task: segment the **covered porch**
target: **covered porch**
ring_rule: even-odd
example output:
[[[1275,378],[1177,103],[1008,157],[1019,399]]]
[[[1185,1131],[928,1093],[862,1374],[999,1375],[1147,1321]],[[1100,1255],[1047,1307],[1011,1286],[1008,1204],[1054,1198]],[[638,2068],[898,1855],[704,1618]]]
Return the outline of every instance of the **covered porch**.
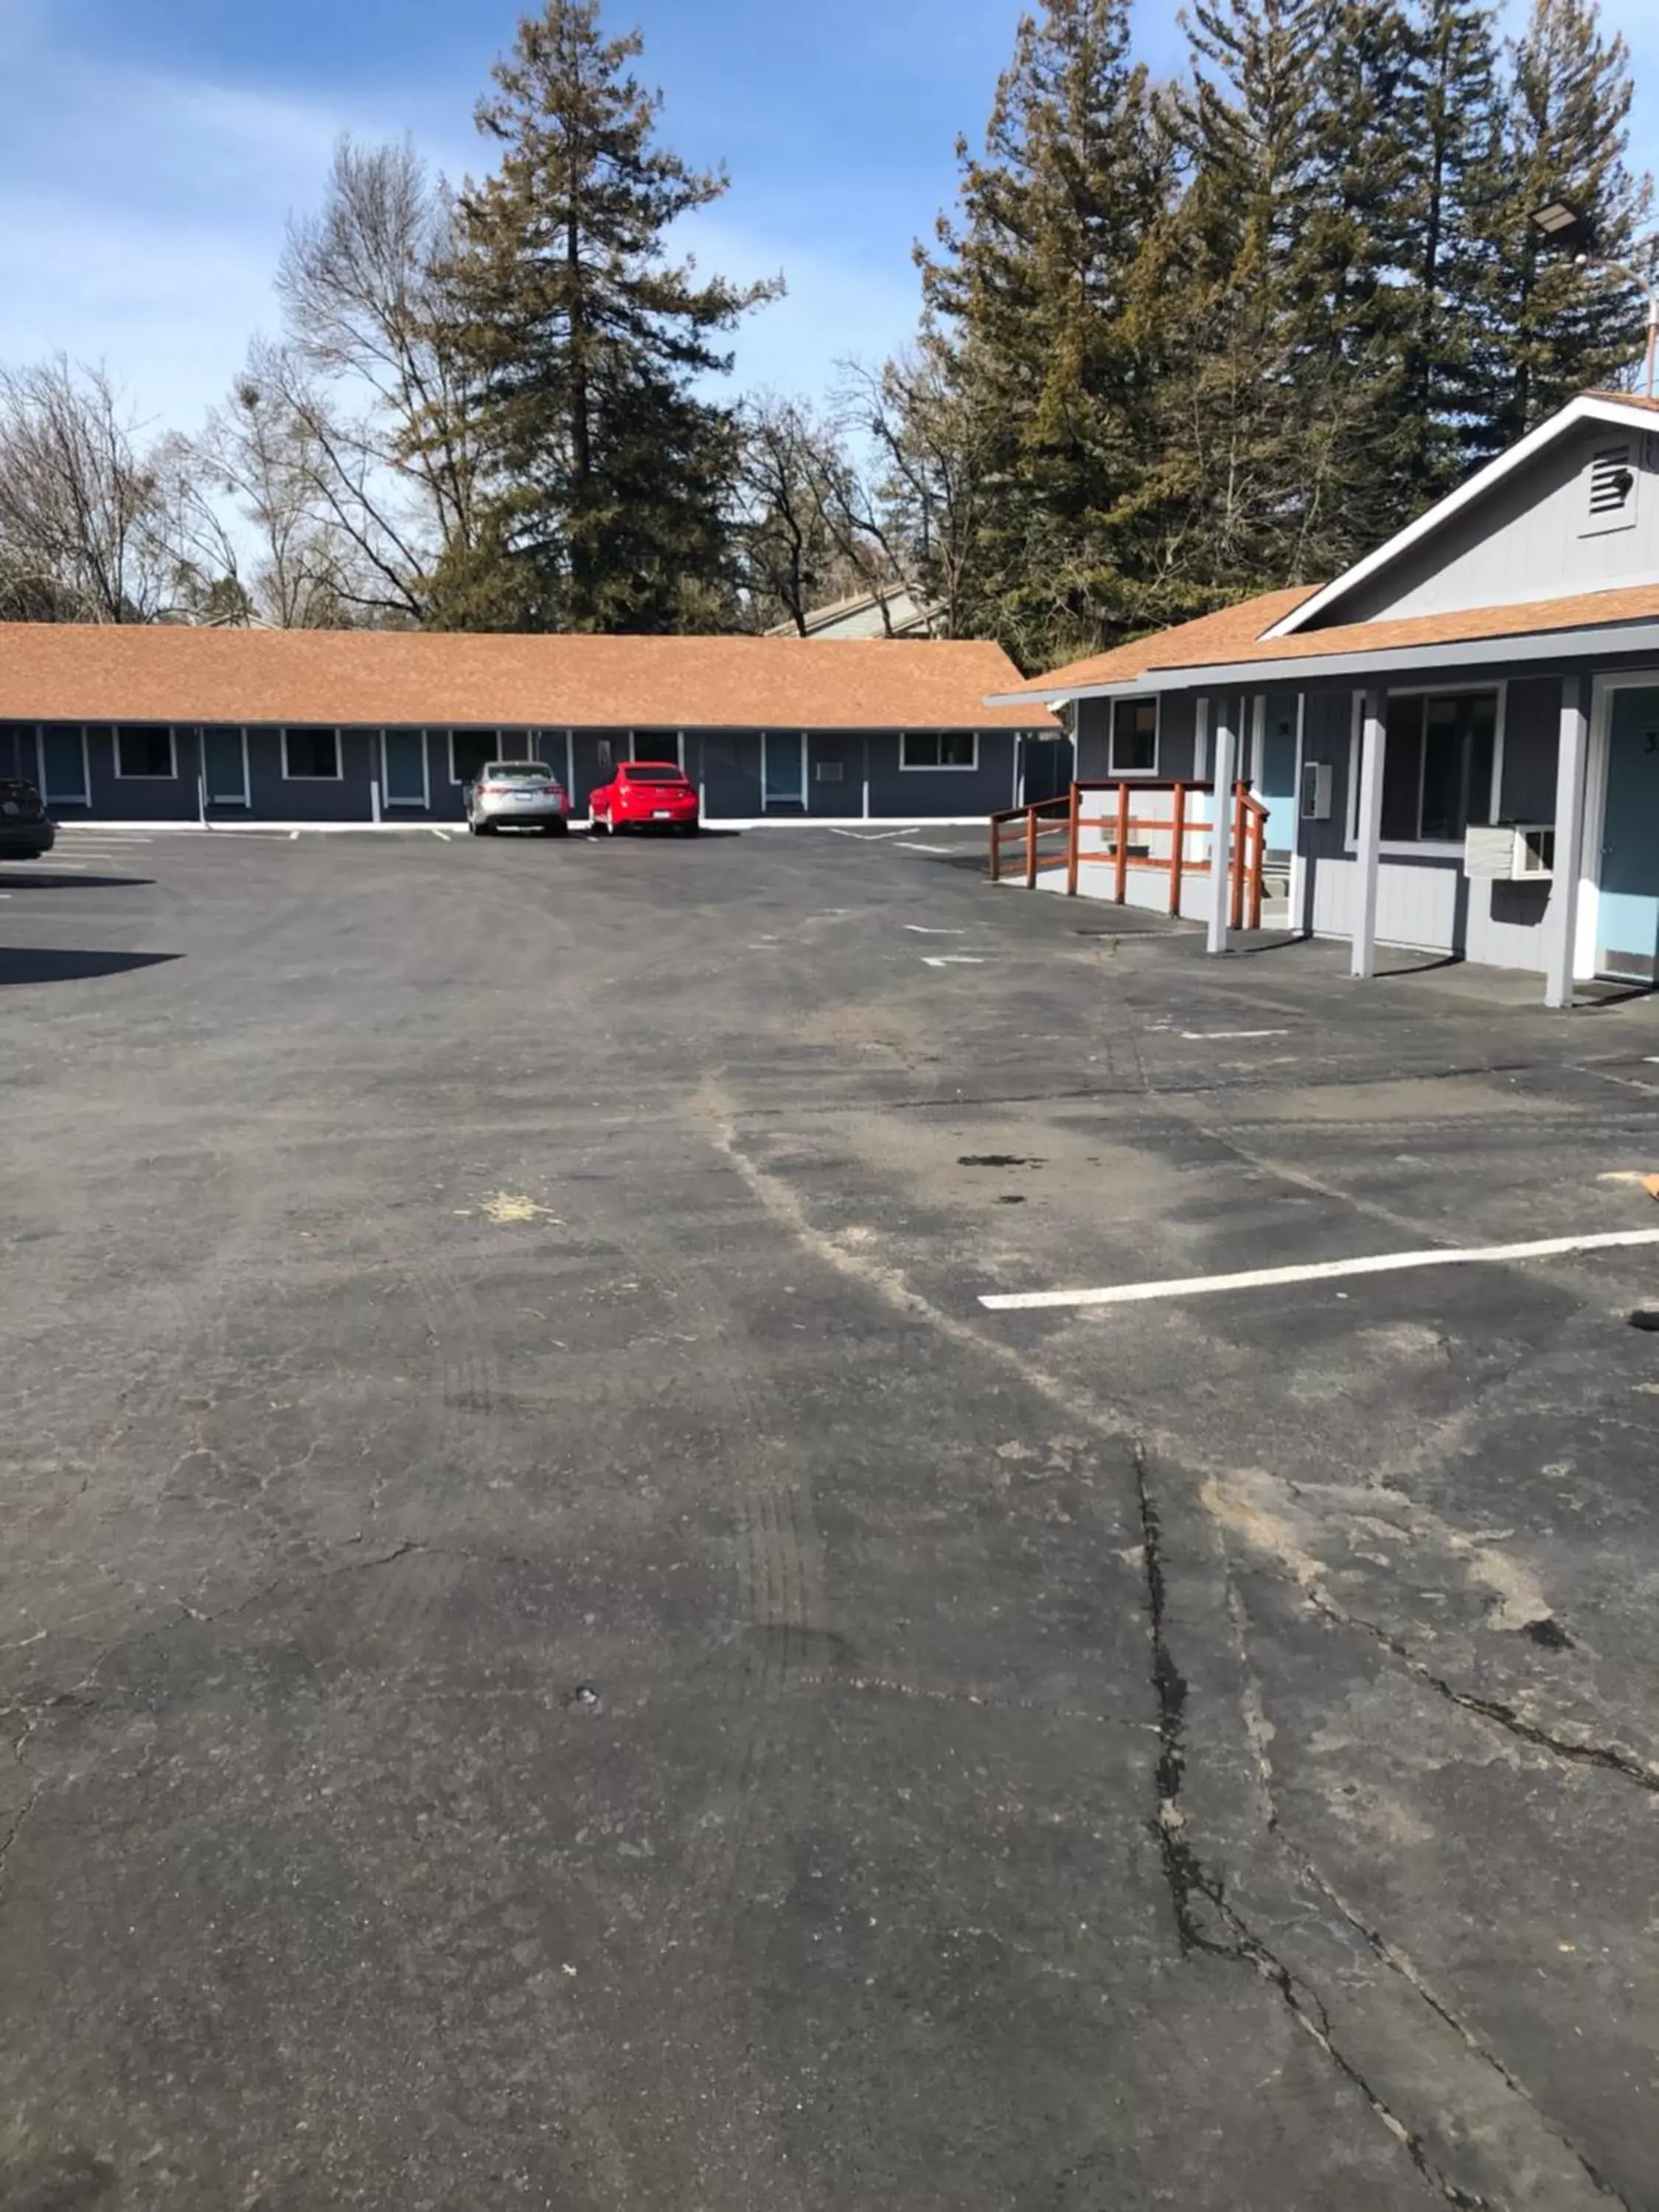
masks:
[[[1382,946],[1407,949],[1541,975],[1547,1005],[1565,1008],[1596,978],[1638,987],[1659,982],[1659,624],[1647,622],[1393,652],[1319,651],[1317,637],[1291,639],[1229,665],[1163,670],[1071,696],[1085,762],[1091,730],[1116,775],[1102,800],[1085,783],[1059,819],[1053,810],[1034,831],[1039,886],[1095,891],[1125,902],[1206,921],[1209,951],[1218,953],[1257,915],[1264,878],[1285,900],[1269,917],[1297,934],[1347,939],[1353,977],[1373,976]],[[1289,797],[1261,789],[1264,727],[1290,732]],[[1188,857],[1181,897],[1171,903],[1170,857],[1180,847]],[[1124,735],[1139,726],[1158,733],[1137,757]],[[1237,794],[1217,825],[1211,795],[1217,787]],[[1186,801],[1185,840],[1172,836],[1176,792]],[[1288,859],[1279,883],[1267,875],[1283,854]]]

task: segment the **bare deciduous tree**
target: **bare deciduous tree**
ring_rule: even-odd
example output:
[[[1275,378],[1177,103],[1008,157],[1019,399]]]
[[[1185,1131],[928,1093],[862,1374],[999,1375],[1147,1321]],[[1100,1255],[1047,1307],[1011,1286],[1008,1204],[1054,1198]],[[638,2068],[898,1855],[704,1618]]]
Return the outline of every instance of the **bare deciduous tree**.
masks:
[[[740,414],[743,459],[740,488],[744,509],[743,538],[752,604],[769,620],[787,621],[805,635],[811,610],[838,596],[859,592],[873,596],[890,634],[893,604],[909,581],[885,506],[860,448],[862,426],[837,414],[817,415],[803,401],[769,394],[750,404]]]
[[[155,621],[173,612],[182,584],[178,544],[170,538],[170,475],[178,460],[171,448],[140,451],[140,430],[105,369],[73,366],[62,356],[35,367],[0,370],[0,606],[9,615],[106,623]]]
[[[232,500],[253,535],[246,592],[247,613],[279,628],[335,627],[350,619],[349,606],[360,599],[361,574],[349,538],[315,517],[319,454],[276,380],[263,374],[264,351],[256,345],[246,373],[238,380],[225,407],[212,413],[198,451],[219,495]]]
[[[313,216],[292,223],[276,279],[289,340],[281,380],[304,423],[319,492],[337,514],[357,513],[356,535],[375,567],[424,574],[444,548],[471,543],[477,522],[477,458],[465,425],[469,387],[451,342],[457,318],[446,273],[454,263],[452,200],[409,142],[363,149],[344,137],[336,149],[322,205]]]
[[[809,613],[831,592],[837,551],[823,512],[823,433],[802,402],[767,393],[739,411],[740,460],[738,493],[743,515],[739,532],[748,606],[757,628],[787,623],[804,636]]]
[[[982,514],[989,442],[937,353],[925,340],[878,368],[854,362],[844,363],[838,406],[849,434],[864,441],[874,456],[866,504],[886,556],[926,602],[939,610],[939,626],[950,637],[972,634],[968,592]]]

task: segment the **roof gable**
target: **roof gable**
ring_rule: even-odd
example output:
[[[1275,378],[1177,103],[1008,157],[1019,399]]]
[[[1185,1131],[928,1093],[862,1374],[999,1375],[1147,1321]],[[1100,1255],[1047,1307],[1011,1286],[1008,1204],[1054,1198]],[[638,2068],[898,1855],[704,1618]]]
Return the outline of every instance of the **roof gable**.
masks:
[[[1589,392],[1581,394],[1376,550],[1279,619],[1266,635],[1270,638],[1289,636],[1343,617],[1341,605],[1406,564],[1410,556],[1535,464],[1547,451],[1587,425],[1604,424],[1650,432],[1659,403],[1620,393]]]

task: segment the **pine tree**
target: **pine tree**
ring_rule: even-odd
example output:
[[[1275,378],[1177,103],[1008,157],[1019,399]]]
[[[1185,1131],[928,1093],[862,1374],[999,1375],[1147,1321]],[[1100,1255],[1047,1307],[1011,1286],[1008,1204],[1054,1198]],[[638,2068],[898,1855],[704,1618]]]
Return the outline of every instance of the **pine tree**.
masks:
[[[1410,25],[1412,65],[1401,93],[1398,120],[1410,163],[1400,223],[1401,265],[1411,285],[1401,370],[1401,415],[1411,443],[1402,521],[1440,497],[1468,471],[1470,426],[1487,411],[1487,392],[1480,367],[1485,301],[1490,290],[1492,210],[1505,191],[1502,165],[1503,116],[1492,9],[1486,0],[1418,0]]]
[[[1412,149],[1400,130],[1400,113],[1414,61],[1410,23],[1397,0],[1339,0],[1328,20],[1307,128],[1310,152],[1303,228],[1291,246],[1286,271],[1297,347],[1292,376],[1297,410],[1308,434],[1307,462],[1296,511],[1299,542],[1285,550],[1286,580],[1334,573],[1397,528],[1411,493],[1415,439],[1404,407],[1404,356],[1413,304],[1406,274],[1411,246],[1404,220],[1413,167]]]
[[[1628,258],[1652,195],[1650,179],[1634,179],[1626,162],[1632,89],[1628,50],[1621,35],[1602,38],[1596,0],[1534,0],[1527,29],[1511,50],[1512,75],[1501,160],[1505,188],[1486,210],[1490,277],[1481,361],[1487,400],[1472,429],[1477,455],[1499,452],[1582,389],[1617,380],[1640,352],[1645,314],[1637,291],[1597,264]],[[1553,248],[1532,220],[1534,210],[1557,198],[1574,206],[1593,226],[1595,253],[1588,266]]]
[[[1161,485],[1171,565],[1194,607],[1294,580],[1303,573],[1310,503],[1317,500],[1325,424],[1310,415],[1307,386],[1313,294],[1333,281],[1334,236],[1316,234],[1322,171],[1332,141],[1321,77],[1322,58],[1332,34],[1334,0],[1201,0],[1188,25],[1194,68],[1176,108],[1191,181],[1148,266],[1153,302],[1161,304],[1171,367],[1161,392]]]
[[[1000,80],[981,157],[961,144],[960,222],[939,225],[940,252],[921,258],[927,317],[923,346],[959,397],[969,440],[981,454],[982,487],[974,556],[962,580],[962,618],[1003,641],[1027,665],[1121,632],[1139,617],[1130,512],[1146,446],[1142,428],[1150,396],[1127,315],[1136,260],[1167,202],[1170,155],[1154,118],[1146,70],[1130,60],[1127,0],[1048,0],[1041,16],[1021,19],[1012,64]]]
[[[698,380],[731,369],[714,339],[781,289],[781,282],[741,286],[668,261],[664,235],[680,217],[721,197],[724,174],[695,172],[656,141],[659,96],[643,88],[628,66],[642,49],[638,34],[605,40],[596,0],[547,0],[542,13],[525,18],[476,119],[501,150],[497,171],[459,198],[462,247],[450,276],[460,319],[453,338],[474,395],[471,426],[484,457],[489,498],[477,544],[440,573],[434,620],[611,630],[675,629],[707,609],[706,580],[726,564],[726,497],[737,453],[732,416],[702,395]]]

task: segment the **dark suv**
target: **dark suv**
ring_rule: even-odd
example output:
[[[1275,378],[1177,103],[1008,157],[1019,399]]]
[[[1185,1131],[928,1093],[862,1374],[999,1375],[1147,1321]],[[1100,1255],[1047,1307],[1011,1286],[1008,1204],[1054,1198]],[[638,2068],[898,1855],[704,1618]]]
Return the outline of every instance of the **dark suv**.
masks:
[[[22,779],[0,779],[0,858],[38,859],[53,848],[57,830],[34,785]]]

